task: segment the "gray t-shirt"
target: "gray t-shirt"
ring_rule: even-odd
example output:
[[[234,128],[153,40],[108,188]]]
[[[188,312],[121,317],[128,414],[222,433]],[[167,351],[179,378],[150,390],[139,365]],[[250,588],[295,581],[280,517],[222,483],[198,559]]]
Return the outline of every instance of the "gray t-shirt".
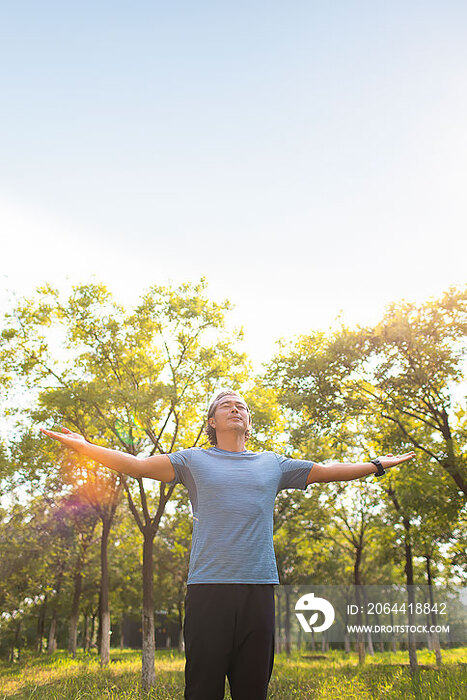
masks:
[[[313,465],[311,461],[293,459],[270,452],[257,453],[246,450],[242,452],[231,452],[214,447],[208,449],[191,448],[168,454],[174,468],[175,478],[171,483],[182,483],[187,487],[193,510],[193,534],[188,579],[187,584],[210,583],[279,583],[273,544],[273,513],[275,497],[280,490],[290,488],[305,489],[307,477]]]

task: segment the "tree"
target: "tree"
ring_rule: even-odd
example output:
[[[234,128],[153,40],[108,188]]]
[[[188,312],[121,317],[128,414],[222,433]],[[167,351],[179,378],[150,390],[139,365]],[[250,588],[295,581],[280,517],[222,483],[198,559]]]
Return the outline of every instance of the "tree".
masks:
[[[77,636],[81,594],[82,590],[83,573],[91,547],[94,541],[94,535],[97,522],[97,512],[88,502],[84,501],[76,494],[72,494],[63,505],[67,515],[72,524],[75,542],[74,553],[74,562],[72,568],[73,592],[69,628],[68,650],[75,659],[77,647]]]
[[[451,288],[438,300],[430,301],[418,306],[404,302],[390,305],[382,321],[371,334],[369,358],[376,362],[370,385],[361,384],[362,391],[368,394],[370,405],[379,409],[386,420],[394,422],[407,440],[445,470],[453,480],[460,491],[467,497],[467,477],[466,460],[461,435],[465,427],[465,416],[454,400],[454,389],[463,379],[463,359],[465,355],[467,330],[467,290]]]
[[[368,460],[368,455],[413,447],[423,456],[419,469],[420,478],[432,477],[433,488],[440,492],[438,516],[423,528],[424,545],[418,526],[427,509],[413,493],[417,489],[426,495],[426,489],[403,477],[410,473],[410,466],[401,470],[402,478],[396,483],[390,480],[386,491],[387,507],[394,510],[402,527],[406,582],[414,583],[413,549],[427,553],[429,562],[446,536],[448,521],[454,531],[460,510],[459,494],[466,498],[466,458],[465,453],[466,413],[462,403],[454,399],[462,383],[467,323],[467,291],[451,289],[440,300],[418,305],[403,303],[391,305],[382,322],[374,328],[341,328],[327,334],[320,332],[301,337],[282,349],[269,365],[265,381],[278,392],[279,400],[290,416],[291,436],[295,447],[303,452],[327,443],[330,448],[323,457],[343,461]],[[416,665],[415,643],[412,638],[409,642],[409,652],[412,668]],[[444,479],[450,480],[454,488],[449,490]],[[463,558],[458,549],[457,562]],[[428,547],[430,532],[432,547]]]
[[[156,573],[158,588],[156,600],[159,608],[166,607],[169,613],[168,619],[172,618],[177,621],[179,627],[178,648],[182,652],[184,647],[183,634],[184,600],[191,548],[192,524],[192,515],[190,514],[185,493],[181,491],[177,494],[176,509],[172,515],[165,515],[156,539],[156,550],[157,554]]]
[[[227,334],[224,327],[224,315],[231,305],[212,302],[205,295],[206,284],[203,280],[196,285],[185,284],[175,288],[151,287],[134,310],[125,311],[102,285],[86,285],[75,288],[68,300],[61,300],[58,292],[50,287],[39,289],[38,299],[22,302],[8,318],[9,325],[3,333],[7,346],[3,354],[4,365],[9,374],[20,373],[41,387],[34,419],[43,420],[52,417],[55,422],[65,423],[92,441],[101,440],[108,446],[120,448],[134,455],[162,453],[201,444],[208,399],[221,383],[242,383],[247,366],[245,356],[237,352],[234,346],[241,336],[239,332]],[[143,646],[142,673],[143,687],[148,689],[154,682],[153,543],[166,506],[175,489],[161,482],[154,490],[154,482],[124,479],[123,483],[130,509],[143,536]],[[66,358],[54,356],[47,332],[52,321],[59,326]]]
[[[463,363],[466,349],[467,321],[467,290],[451,288],[441,298],[418,305],[405,302],[390,304],[381,322],[374,327],[350,329],[343,326],[328,335],[322,332],[300,337],[293,345],[285,346],[269,366],[268,382],[278,388],[281,402],[300,416],[302,427],[317,423],[320,431],[334,435],[336,444],[355,443],[356,428],[360,420],[378,414],[388,421],[394,423],[405,442],[424,453],[447,472],[463,495],[467,495],[466,457],[463,438],[466,431],[466,409],[454,398],[463,380]]]

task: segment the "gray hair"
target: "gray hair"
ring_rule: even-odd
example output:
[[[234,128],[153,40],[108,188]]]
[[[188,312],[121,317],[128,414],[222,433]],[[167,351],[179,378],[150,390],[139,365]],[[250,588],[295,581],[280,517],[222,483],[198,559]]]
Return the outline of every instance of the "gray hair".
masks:
[[[206,426],[205,431],[207,435],[209,443],[214,446],[218,445],[217,444],[217,437],[215,429],[209,424],[209,419],[214,416],[217,406],[219,402],[223,397],[228,396],[235,396],[243,400],[243,398],[235,391],[226,390],[219,393],[212,402],[209,407],[208,412],[208,421]],[[245,434],[245,439],[250,438],[251,432],[248,428]],[[248,413],[251,421],[251,414],[249,409],[247,405]]]

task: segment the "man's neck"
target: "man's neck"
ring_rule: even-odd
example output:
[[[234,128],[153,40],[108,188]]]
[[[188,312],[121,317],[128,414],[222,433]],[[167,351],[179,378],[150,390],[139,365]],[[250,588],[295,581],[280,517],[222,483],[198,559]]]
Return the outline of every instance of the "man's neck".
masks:
[[[223,450],[233,452],[242,452],[246,450],[245,443],[245,439],[243,435],[234,434],[230,433],[231,434],[217,434],[217,443],[216,447]]]

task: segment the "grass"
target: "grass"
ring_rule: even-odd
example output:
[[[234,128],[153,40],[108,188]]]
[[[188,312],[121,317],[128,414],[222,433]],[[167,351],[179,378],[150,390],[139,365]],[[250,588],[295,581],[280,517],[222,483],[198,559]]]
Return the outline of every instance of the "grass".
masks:
[[[294,653],[289,659],[284,655],[276,655],[274,669],[269,688],[268,700],[365,700],[369,699],[464,700],[467,696],[467,648],[443,650],[443,666],[437,669],[433,652],[423,651],[418,652],[420,668],[412,677],[408,667],[406,653],[376,653],[374,657],[368,657],[365,666],[359,667],[356,655],[333,651],[314,659],[312,652]],[[157,685],[148,693],[142,692],[140,684],[140,652],[129,650],[112,650],[111,665],[102,670],[96,655],[79,655],[75,661],[59,650],[52,658],[26,657],[19,663],[0,662],[0,700],[128,700],[132,699],[157,700],[182,700],[184,687],[184,657],[173,651],[160,650],[156,654]],[[226,681],[226,700],[231,698]]]

